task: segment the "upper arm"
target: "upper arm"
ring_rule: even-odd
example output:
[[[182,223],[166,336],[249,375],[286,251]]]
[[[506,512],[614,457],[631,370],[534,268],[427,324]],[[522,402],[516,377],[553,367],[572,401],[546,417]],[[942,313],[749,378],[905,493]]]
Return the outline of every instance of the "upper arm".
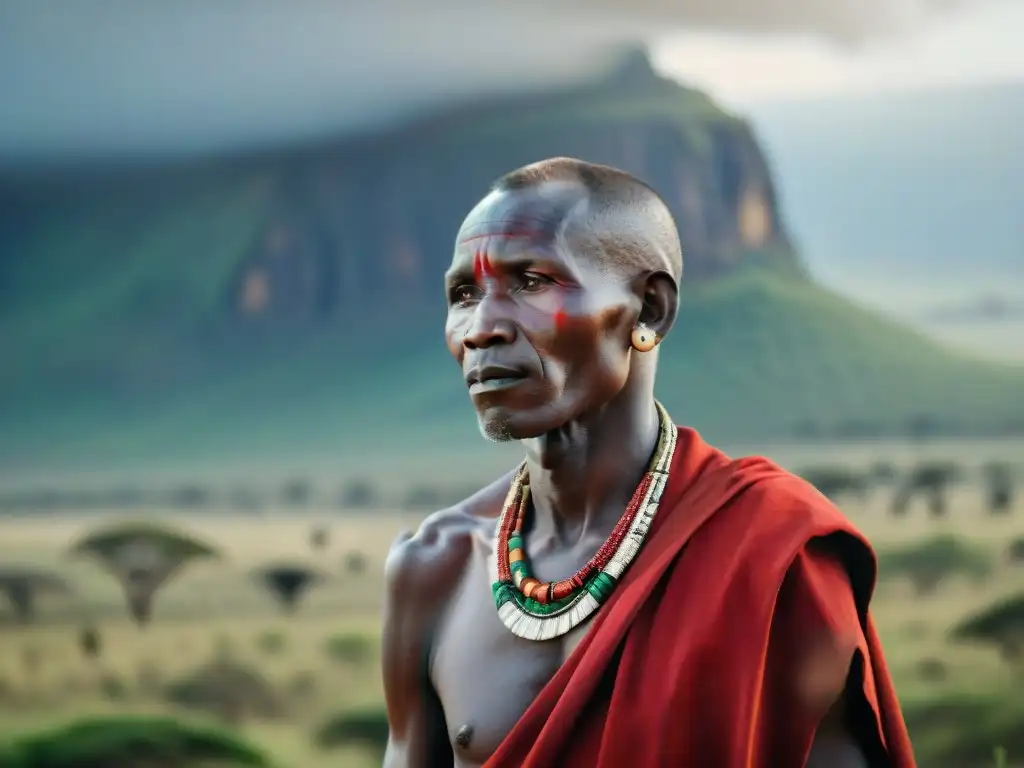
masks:
[[[385,569],[386,590],[384,607],[381,654],[384,692],[390,731],[389,754],[393,752],[392,746],[404,743],[416,715],[418,669],[414,666],[418,643],[416,638],[419,633],[414,626],[416,618],[407,602],[406,595],[410,582],[414,581],[416,569],[410,546],[411,534],[403,533],[393,544],[387,558]]]
[[[389,739],[384,764],[393,768],[434,764],[439,760],[450,762],[451,754],[445,731],[443,712],[429,678],[429,655],[433,633],[443,610],[461,576],[469,548],[473,521],[459,510],[446,510],[428,517],[415,535],[403,534],[392,545],[385,566],[386,589],[381,648],[383,683],[389,726]]]
[[[848,766],[885,765],[885,751],[882,746],[880,713],[874,692],[869,652],[863,624],[866,606],[858,606],[850,576],[844,564],[827,539],[812,541],[800,552],[785,577],[777,598],[766,661],[765,683],[772,705],[784,707],[786,712],[772,722],[776,732],[770,735],[774,750],[786,751],[788,759],[777,764]]]
[[[381,654],[384,693],[389,726],[389,736],[384,765],[395,768],[416,764],[409,748],[416,749],[417,732],[423,729],[420,701],[419,671],[416,664],[419,645],[416,623],[417,617],[410,609],[406,595],[410,582],[415,579],[416,569],[410,546],[412,534],[402,534],[391,547],[385,567],[386,590],[383,621]]]

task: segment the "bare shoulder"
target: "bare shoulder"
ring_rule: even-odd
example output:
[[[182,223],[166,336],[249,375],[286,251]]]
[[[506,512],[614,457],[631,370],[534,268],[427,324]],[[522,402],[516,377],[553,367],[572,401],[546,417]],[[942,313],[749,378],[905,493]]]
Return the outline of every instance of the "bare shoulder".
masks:
[[[471,553],[474,546],[486,544],[493,535],[498,517],[512,478],[512,471],[494,481],[469,497],[452,506],[429,515],[415,532],[402,532],[391,546],[384,566],[389,601],[394,608],[413,600],[421,608],[426,607],[423,602],[428,589],[433,601],[447,596],[448,589],[452,587]]]

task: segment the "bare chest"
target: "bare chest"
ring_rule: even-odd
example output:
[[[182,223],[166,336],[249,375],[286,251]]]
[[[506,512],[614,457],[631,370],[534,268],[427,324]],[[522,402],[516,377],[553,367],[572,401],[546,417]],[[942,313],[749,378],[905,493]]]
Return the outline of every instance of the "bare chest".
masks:
[[[443,709],[457,767],[481,765],[492,754],[579,643],[587,631],[586,623],[560,638],[542,642],[521,639],[508,630],[498,616],[491,590],[492,562],[479,556],[470,566],[435,641],[431,674]]]

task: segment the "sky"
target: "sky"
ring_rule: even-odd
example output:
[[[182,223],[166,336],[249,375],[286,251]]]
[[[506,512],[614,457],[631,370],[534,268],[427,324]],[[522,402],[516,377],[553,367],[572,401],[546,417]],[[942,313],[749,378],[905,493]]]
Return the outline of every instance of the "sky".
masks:
[[[1011,32],[1024,29],[1024,4],[1019,0],[523,0],[372,0],[183,0],[143,3],[133,0],[0,0],[0,162],[57,162],[66,157],[196,155],[360,132],[463,98],[581,81],[609,69],[624,45],[649,41],[659,69],[706,89],[728,106],[902,87],[941,87],[944,83],[1024,79],[1024,51]]]
[[[806,33],[773,37],[715,33],[683,33],[662,41],[653,51],[656,64],[666,73],[709,90],[721,103],[737,109],[765,103],[859,95],[889,91],[928,89],[1008,81],[1024,81],[1024,4],[1014,2],[976,3],[927,20],[902,35],[870,40],[857,47],[842,46],[823,36]]]

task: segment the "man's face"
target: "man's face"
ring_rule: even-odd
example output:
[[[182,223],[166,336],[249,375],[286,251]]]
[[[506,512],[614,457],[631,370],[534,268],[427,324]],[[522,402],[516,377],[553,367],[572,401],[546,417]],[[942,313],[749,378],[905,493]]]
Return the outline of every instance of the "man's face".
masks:
[[[460,230],[452,264],[446,276],[448,303],[445,341],[460,365],[483,433],[493,441],[536,438],[613,399],[624,387],[630,371],[630,335],[641,305],[616,266],[602,263],[603,253],[587,253],[555,236],[572,207],[585,199],[585,191],[580,185],[551,182],[523,191],[492,193],[472,211]]]

